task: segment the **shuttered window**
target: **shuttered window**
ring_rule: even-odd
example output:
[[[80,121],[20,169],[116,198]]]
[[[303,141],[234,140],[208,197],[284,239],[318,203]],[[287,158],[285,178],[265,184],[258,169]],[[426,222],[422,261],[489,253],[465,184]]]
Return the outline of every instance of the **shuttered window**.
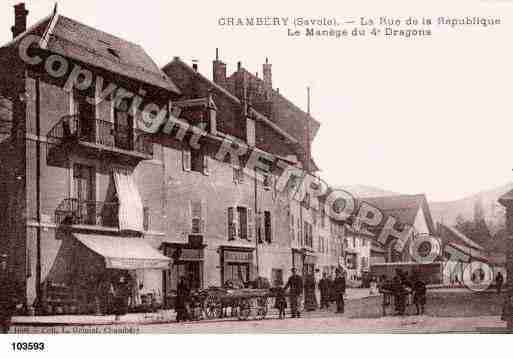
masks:
[[[267,243],[271,243],[272,241],[272,227],[271,212],[269,211],[264,211],[264,228],[265,240]]]
[[[204,217],[204,205],[202,201],[191,201],[191,233],[194,234],[200,234],[204,233],[204,226],[205,222]]]

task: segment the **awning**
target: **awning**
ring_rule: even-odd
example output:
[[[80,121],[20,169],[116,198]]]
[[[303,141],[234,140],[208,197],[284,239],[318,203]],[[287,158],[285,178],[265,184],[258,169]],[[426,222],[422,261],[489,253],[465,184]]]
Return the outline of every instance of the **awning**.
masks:
[[[105,258],[106,268],[131,270],[140,269],[169,269],[170,258],[166,257],[144,240],[139,238],[117,237],[104,235],[74,234],[77,240],[96,253]]]

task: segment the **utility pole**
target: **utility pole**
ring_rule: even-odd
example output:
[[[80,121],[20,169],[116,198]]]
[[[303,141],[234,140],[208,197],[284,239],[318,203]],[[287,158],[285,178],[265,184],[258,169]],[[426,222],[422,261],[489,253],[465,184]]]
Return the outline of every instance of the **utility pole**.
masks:
[[[498,202],[506,208],[506,233],[507,249],[506,256],[507,284],[504,292],[504,296],[505,311],[508,331],[513,333],[513,307],[512,303],[513,285],[513,189],[499,198]]]

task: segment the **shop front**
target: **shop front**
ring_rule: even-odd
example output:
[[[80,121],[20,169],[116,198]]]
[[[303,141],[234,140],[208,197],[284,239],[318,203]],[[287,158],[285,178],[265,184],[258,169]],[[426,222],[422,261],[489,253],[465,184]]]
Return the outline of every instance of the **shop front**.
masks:
[[[165,293],[166,303],[167,306],[172,306],[173,299],[176,295],[177,286],[182,277],[191,290],[198,290],[203,288],[204,284],[204,245],[200,242],[189,241],[189,243],[163,243],[162,248],[165,256],[172,260],[171,266],[164,272],[163,281],[163,292]]]
[[[138,237],[126,237],[97,234],[72,233],[64,238],[64,242],[44,283],[44,294],[43,311],[48,314],[76,314],[80,313],[89,314],[107,314],[117,311],[136,310],[146,304],[148,307],[160,301],[159,294],[160,288],[151,287],[144,283],[144,278],[151,278],[153,274],[158,275],[164,269],[168,269],[170,260],[143,239]],[[145,290],[151,293],[151,298],[145,294]]]
[[[246,247],[222,246],[220,248],[221,272],[221,282],[223,286],[228,286],[233,285],[238,286],[242,285],[247,287],[250,281],[254,280],[254,269],[253,254],[254,248]]]

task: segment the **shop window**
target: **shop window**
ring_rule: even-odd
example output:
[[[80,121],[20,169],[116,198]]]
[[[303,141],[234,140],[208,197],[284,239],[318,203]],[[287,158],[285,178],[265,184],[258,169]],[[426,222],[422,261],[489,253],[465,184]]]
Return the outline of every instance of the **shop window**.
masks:
[[[269,211],[264,211],[264,230],[265,240],[267,243],[271,243],[272,241],[272,227],[271,212]]]
[[[283,270],[281,269],[277,269],[273,268],[271,278],[272,276],[272,285],[275,287],[282,286],[283,284]]]

